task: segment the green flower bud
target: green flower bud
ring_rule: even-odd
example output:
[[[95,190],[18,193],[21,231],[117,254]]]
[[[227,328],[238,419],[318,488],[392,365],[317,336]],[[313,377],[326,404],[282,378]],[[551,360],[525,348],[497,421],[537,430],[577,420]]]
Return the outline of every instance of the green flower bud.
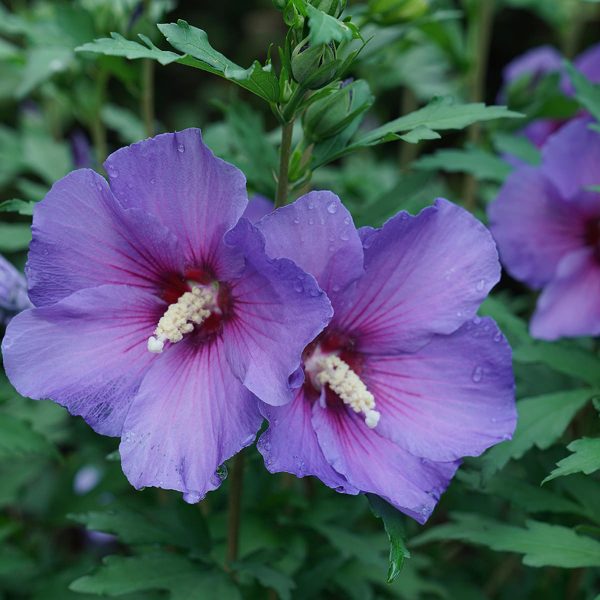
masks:
[[[374,21],[389,25],[412,20],[422,16],[426,13],[429,7],[429,0],[369,0],[368,6],[371,17]]]
[[[339,17],[345,9],[346,5],[346,0],[310,0],[310,4],[316,8],[326,13],[331,16]]]
[[[330,94],[313,102],[307,109],[304,115],[303,122],[305,135],[311,142],[317,142],[335,136],[351,124],[357,117],[368,109],[373,104],[374,98],[366,81],[358,80],[348,84],[343,83]]]
[[[297,82],[307,89],[317,89],[326,85],[336,77],[338,64],[333,50],[329,45],[309,46],[305,40],[298,44],[292,53],[291,62],[292,75]]]

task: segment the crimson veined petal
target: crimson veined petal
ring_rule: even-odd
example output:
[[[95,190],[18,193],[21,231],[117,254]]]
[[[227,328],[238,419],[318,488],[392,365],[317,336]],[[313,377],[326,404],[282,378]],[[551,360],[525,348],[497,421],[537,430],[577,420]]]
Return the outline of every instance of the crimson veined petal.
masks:
[[[131,287],[110,285],[81,290],[52,305],[24,311],[12,320],[3,339],[2,350],[6,372],[13,385],[22,395],[37,399],[49,398],[65,406],[72,414],[81,416],[99,433],[115,436],[120,435],[125,416],[144,375],[153,360],[146,348],[147,330],[164,309],[164,302],[142,290]]]
[[[173,232],[179,241],[187,263],[194,265],[210,264],[218,271],[222,254],[220,250],[225,232],[232,228],[245,210],[247,204],[246,181],[241,171],[232,165],[216,157],[203,142],[200,130],[193,128],[174,133],[162,134],[121,149],[110,155],[105,163],[112,191],[124,206],[139,208],[155,216]]]
[[[183,341],[158,358],[146,376],[128,412],[124,425],[120,448],[124,472],[135,487],[155,486],[182,491],[187,500],[197,502],[209,491],[216,489],[222,482],[216,470],[230,457],[253,442],[262,420],[255,399],[249,391],[243,387],[227,365],[223,340],[217,337],[212,343],[198,346],[190,339]]]
[[[335,311],[334,325],[339,329],[353,334],[360,350],[368,352],[391,352],[413,350],[423,345],[435,334],[450,334],[475,315],[480,304],[499,279],[500,269],[496,248],[491,235],[483,225],[463,209],[440,198],[434,206],[425,209],[415,217],[401,213],[389,220],[381,229],[367,233],[365,240],[365,274],[358,280],[352,301],[342,310]]]
[[[153,216],[137,209],[126,210],[117,202],[104,179],[92,170],[82,169],[71,173],[56,183],[44,199],[35,206],[32,229],[32,240],[26,269],[31,300],[38,306],[45,306],[61,300],[77,290],[102,285],[130,285],[153,291],[161,289],[165,274],[183,270],[183,260],[177,240],[170,231]]]

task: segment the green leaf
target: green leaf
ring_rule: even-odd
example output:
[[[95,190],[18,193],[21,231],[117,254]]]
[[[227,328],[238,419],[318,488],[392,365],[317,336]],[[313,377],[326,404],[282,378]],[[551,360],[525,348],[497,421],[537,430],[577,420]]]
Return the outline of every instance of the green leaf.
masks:
[[[309,40],[310,44],[316,46],[324,44],[329,44],[335,41],[340,43],[344,40],[351,40],[354,35],[353,29],[345,23],[334,17],[333,17],[309,4],[306,4],[307,13],[309,18]]]
[[[512,155],[532,165],[538,165],[541,160],[541,153],[526,137],[519,135],[515,135],[499,132],[493,136],[493,143],[498,152]]]
[[[106,126],[115,131],[124,143],[131,144],[146,138],[146,134],[143,122],[136,114],[131,111],[113,104],[108,104],[103,107],[101,113],[102,119]]]
[[[405,544],[404,537],[405,537],[403,515],[397,510],[378,496],[371,494],[367,494],[368,499],[372,510],[375,515],[383,520],[385,530],[387,534],[390,544],[389,561],[389,565],[387,577],[387,582],[391,583],[399,576],[406,558],[410,558],[410,553]]]
[[[542,484],[556,478],[582,472],[587,475],[591,474],[600,468],[600,438],[584,438],[571,442],[567,447],[573,454],[562,460],[557,463],[557,468],[552,471],[550,475],[543,480]]]
[[[584,381],[593,386],[600,386],[600,360],[593,354],[582,349],[571,342],[564,342],[557,343],[537,342],[524,345],[514,350],[513,357],[514,361],[524,363],[541,363],[559,372]]]
[[[600,566],[600,542],[588,537],[579,535],[569,528],[535,521],[527,521],[525,528],[502,524],[496,521],[477,515],[457,513],[453,515],[453,522],[433,528],[410,541],[415,546],[438,540],[459,540],[488,547],[494,550],[524,554],[523,564],[533,567],[551,566],[565,568],[593,567]]]
[[[30,225],[22,223],[0,223],[0,252],[14,252],[27,249],[31,240],[31,230]]]
[[[502,106],[487,106],[482,103],[456,104],[452,97],[442,97],[435,99],[426,106],[414,112],[389,122],[378,128],[367,133],[358,139],[352,146],[357,145],[361,147],[373,145],[395,139],[398,132],[409,131],[422,127],[435,131],[462,129],[474,123],[502,118],[521,118],[521,114],[511,111]]]
[[[239,574],[249,576],[257,581],[265,588],[271,588],[277,592],[278,596],[281,600],[291,600],[292,597],[291,592],[296,586],[293,580],[287,575],[273,568],[262,562],[250,560],[243,560],[232,563],[232,568]]]
[[[0,212],[12,212],[17,213],[22,215],[31,216],[33,213],[33,208],[37,202],[30,201],[26,201],[18,199],[9,199],[11,200],[6,200],[0,203]]]
[[[585,108],[594,116],[596,120],[600,120],[600,85],[591,82],[569,62],[565,61],[565,66],[575,89],[575,95],[580,104]]]
[[[114,509],[102,511],[96,511],[82,514],[68,515],[72,519],[87,526],[89,530],[100,531],[117,535],[122,542],[133,545],[154,544],[166,544],[188,549],[203,553],[208,551],[210,547],[210,535],[203,517],[196,507],[178,504],[174,507],[166,507],[157,512],[141,511],[120,506]]]
[[[4,413],[0,413],[0,460],[13,460],[18,458],[35,456],[48,457],[53,458],[57,456],[56,448],[41,434],[33,430],[29,423]]]
[[[519,416],[517,427],[512,440],[499,444],[488,451],[483,458],[483,473],[485,479],[501,468],[511,459],[519,459],[535,445],[542,450],[549,447],[562,435],[574,416],[591,398],[596,393],[588,388],[541,395],[521,400],[516,404]]]
[[[462,150],[444,149],[420,159],[414,165],[417,169],[434,170],[440,170],[448,172],[459,172],[470,173],[480,180],[487,180],[502,183],[511,170],[507,163],[495,155],[475,147]]]
[[[280,92],[278,79],[272,71],[270,64],[264,67],[256,60],[248,69],[244,69],[217,51],[210,45],[206,32],[198,28],[191,26],[185,21],[180,20],[176,23],[166,24],[159,24],[158,27],[172,47],[188,55],[179,62],[223,77],[252,92],[270,103],[278,101]]]
[[[144,58],[156,60],[162,65],[166,65],[180,60],[182,57],[175,53],[158,49],[146,36],[141,35],[139,36],[146,45],[143,45],[134,41],[128,40],[118,33],[112,32],[110,38],[103,38],[78,46],[75,50],[78,52],[89,52],[107,55],[124,57],[128,59],[139,59]]]
[[[49,79],[56,73],[67,70],[73,62],[73,53],[72,49],[58,46],[56,47],[35,47],[28,50],[25,67],[23,73],[23,77],[19,85],[15,91],[15,95],[19,98],[23,98],[27,95],[40,84]]]
[[[188,600],[192,598],[219,598],[219,600],[241,600],[241,595],[233,583],[224,573],[214,570],[207,570],[201,565],[178,555],[163,553],[132,557],[110,556],[105,558],[102,566],[94,573],[75,580],[70,587],[72,591],[97,595],[118,596],[129,593],[153,590],[164,590],[169,592],[171,600]]]

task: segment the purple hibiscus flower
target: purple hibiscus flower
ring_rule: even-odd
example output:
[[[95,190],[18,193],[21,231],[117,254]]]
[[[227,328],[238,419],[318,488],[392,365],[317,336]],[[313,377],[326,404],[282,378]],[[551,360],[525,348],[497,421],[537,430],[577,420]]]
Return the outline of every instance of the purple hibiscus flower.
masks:
[[[530,326],[531,333],[534,337],[551,340],[564,336],[600,335],[600,207],[600,194],[588,188],[600,184],[600,134],[589,128],[590,118],[581,118],[571,122],[550,138],[542,151],[542,165],[538,168],[524,166],[513,172],[502,187],[496,200],[489,208],[490,226],[498,245],[503,263],[511,275],[535,289],[542,289]]]
[[[27,293],[27,286],[25,278],[16,268],[0,254],[0,325],[8,323],[15,315],[31,306]]]
[[[37,399],[49,397],[83,418],[99,433],[121,437],[120,450],[124,472],[135,487],[154,486],[183,491],[187,500],[197,500],[221,483],[216,471],[225,460],[253,441],[262,421],[254,396],[274,405],[286,404],[302,381],[299,368],[304,347],[321,331],[331,316],[331,304],[312,278],[289,260],[272,260],[265,255],[263,235],[246,219],[239,220],[247,205],[244,175],[236,168],[215,157],[203,143],[198,129],[160,135],[115,152],[105,162],[110,184],[92,170],[77,170],[56,183],[35,211],[27,271],[33,308],[12,320],[3,343],[5,367],[12,384],[24,395]]]
[[[500,102],[505,102],[508,88],[513,82],[527,75],[531,78],[530,87],[535,87],[541,77],[551,73],[561,73],[561,81],[560,86],[563,93],[569,97],[573,96],[574,89],[569,77],[563,68],[563,57],[556,49],[550,46],[541,46],[532,49],[518,57],[506,66],[503,72],[503,84],[498,96]],[[551,135],[555,133],[569,121],[568,119],[544,119],[535,119],[520,131],[528,140],[538,148],[542,147]],[[600,83],[600,43],[589,48],[579,55],[573,62],[574,66],[593,83]],[[507,157],[509,161],[516,166],[523,163],[513,157]]]
[[[464,455],[477,455],[490,446],[511,436],[516,420],[510,348],[493,320],[476,318],[477,308],[499,278],[500,269],[494,243],[488,231],[464,210],[442,199],[413,218],[403,211],[379,229],[355,229],[350,215],[335,195],[329,192],[313,192],[263,218],[258,224],[267,241],[267,254],[288,257],[314,276],[330,298],[335,311],[330,325],[304,350],[305,383],[286,407],[260,406],[270,425],[257,444],[270,472],[286,471],[298,476],[315,475],[330,487],[346,493],[371,492],[382,497],[421,523],[426,521]]]

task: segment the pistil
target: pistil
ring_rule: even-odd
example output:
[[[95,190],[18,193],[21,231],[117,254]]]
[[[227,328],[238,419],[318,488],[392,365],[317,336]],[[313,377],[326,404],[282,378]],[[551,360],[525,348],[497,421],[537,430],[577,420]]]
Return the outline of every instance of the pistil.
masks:
[[[336,355],[329,355],[321,358],[318,362],[318,371],[316,379],[320,385],[329,385],[332,391],[336,393],[344,403],[357,413],[363,413],[367,427],[375,428],[379,422],[380,414],[376,409],[374,395],[369,391],[364,383],[348,364]]]
[[[205,287],[195,287],[181,295],[176,302],[170,305],[159,321],[153,335],[148,338],[147,345],[149,351],[153,353],[162,353],[165,342],[176,343],[182,340],[185,334],[193,332],[195,326],[201,325],[206,318],[211,314],[211,308],[214,304],[214,292]]]

